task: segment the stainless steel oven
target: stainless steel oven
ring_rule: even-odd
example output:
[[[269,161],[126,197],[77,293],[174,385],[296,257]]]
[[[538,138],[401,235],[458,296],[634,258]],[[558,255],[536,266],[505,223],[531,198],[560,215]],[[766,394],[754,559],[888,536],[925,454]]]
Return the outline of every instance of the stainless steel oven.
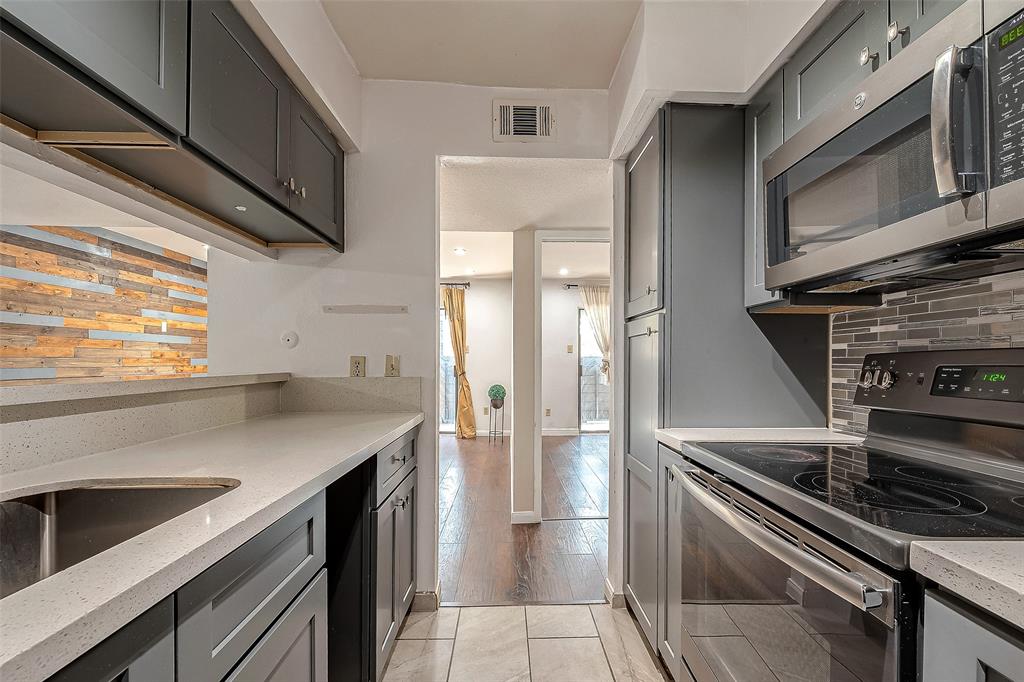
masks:
[[[812,532],[773,511],[718,476],[690,464],[672,467],[671,508],[677,536],[671,549],[680,549],[668,587],[667,630],[680,633],[681,680],[691,678],[700,682],[802,680],[819,682],[904,680],[899,670],[909,662],[901,659],[900,614],[901,591],[899,582]]]
[[[1011,13],[1005,0],[991,0],[983,6],[982,0],[969,0],[861,83],[847,99],[803,128],[764,161],[766,226],[766,286],[770,289],[852,291],[862,287],[850,283],[904,280],[914,287],[923,283],[914,277],[954,278],[940,268],[983,262],[997,272],[1024,266],[1024,232],[1024,175],[1024,4]],[[986,32],[986,23],[1001,11],[1003,21]],[[986,273],[970,268],[960,278]]]

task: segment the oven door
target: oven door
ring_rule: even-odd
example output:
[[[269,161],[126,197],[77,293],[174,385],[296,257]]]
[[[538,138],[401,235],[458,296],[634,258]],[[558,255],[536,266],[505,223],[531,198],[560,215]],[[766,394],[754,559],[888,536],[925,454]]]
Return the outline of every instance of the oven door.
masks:
[[[680,655],[693,678],[699,682],[741,681],[810,680],[817,682],[898,680],[900,660],[895,606],[899,600],[897,583],[864,563],[775,513],[737,489],[692,466],[672,466],[673,492],[681,551],[677,566],[669,566],[669,595],[680,607],[669,609],[677,622],[666,625],[677,629]]]
[[[929,246],[950,242],[986,230],[986,211],[985,58],[979,0],[969,0],[864,81],[846,102],[808,124],[764,161],[767,242],[766,286],[770,289],[788,288],[811,290],[836,282],[876,275],[878,265]]]

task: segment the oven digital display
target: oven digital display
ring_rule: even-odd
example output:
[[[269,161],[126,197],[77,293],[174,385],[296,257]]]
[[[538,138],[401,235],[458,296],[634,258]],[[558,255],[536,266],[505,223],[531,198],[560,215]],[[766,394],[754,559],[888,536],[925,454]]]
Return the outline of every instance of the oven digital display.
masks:
[[[966,366],[941,366],[936,371],[931,390],[931,395],[951,397],[1010,401],[1015,402],[1024,402],[1024,367]]]
[[[1004,49],[1018,40],[1024,37],[1024,22],[999,35],[998,39],[999,49]]]

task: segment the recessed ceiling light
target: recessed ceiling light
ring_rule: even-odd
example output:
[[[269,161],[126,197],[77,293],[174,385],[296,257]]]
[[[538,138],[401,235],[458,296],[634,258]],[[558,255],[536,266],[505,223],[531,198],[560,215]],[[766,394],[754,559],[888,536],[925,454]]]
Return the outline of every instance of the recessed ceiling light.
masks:
[[[237,211],[241,212],[245,212],[247,209],[247,207],[243,205],[237,205],[233,208]]]
[[[463,247],[457,247],[453,249],[454,254],[458,256],[464,256],[469,252]]]
[[[567,268],[563,267],[559,269],[559,275],[562,276],[566,276],[569,274],[569,270]]]

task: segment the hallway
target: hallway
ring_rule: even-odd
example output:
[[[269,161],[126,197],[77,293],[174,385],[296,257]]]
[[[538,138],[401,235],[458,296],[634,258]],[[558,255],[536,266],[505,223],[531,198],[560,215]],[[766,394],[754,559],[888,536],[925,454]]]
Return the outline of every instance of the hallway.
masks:
[[[478,606],[603,602],[607,564],[607,434],[543,438],[543,523],[512,526],[510,519],[510,487],[509,442],[489,444],[485,438],[459,440],[445,434],[440,437],[439,534],[439,572],[442,602],[447,605]]]

